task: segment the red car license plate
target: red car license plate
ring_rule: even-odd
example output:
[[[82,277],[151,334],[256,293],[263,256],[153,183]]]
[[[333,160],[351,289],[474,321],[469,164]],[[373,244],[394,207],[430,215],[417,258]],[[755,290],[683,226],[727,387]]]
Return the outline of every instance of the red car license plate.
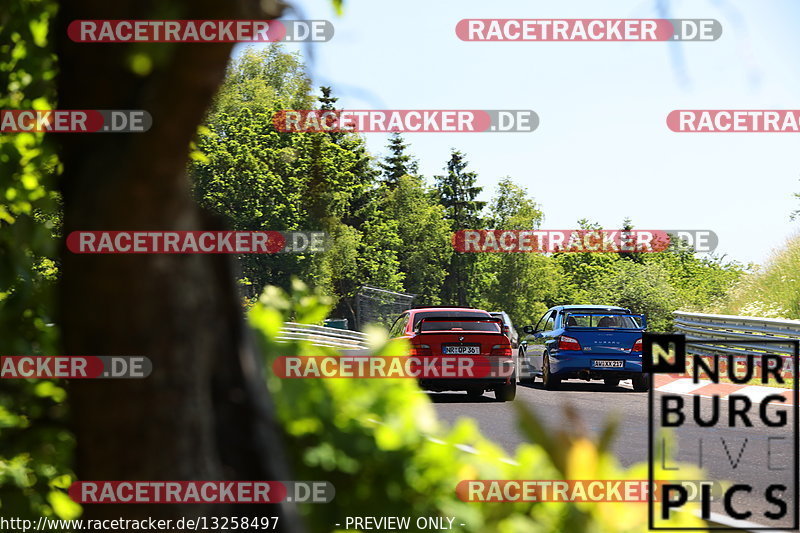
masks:
[[[447,346],[443,346],[443,355],[480,355],[480,346],[455,346],[451,345],[449,346],[445,345]]]

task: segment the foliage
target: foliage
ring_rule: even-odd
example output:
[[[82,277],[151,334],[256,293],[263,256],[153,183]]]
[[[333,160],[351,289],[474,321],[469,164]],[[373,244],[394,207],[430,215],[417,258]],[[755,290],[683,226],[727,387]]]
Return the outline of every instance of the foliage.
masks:
[[[564,253],[554,254],[553,258],[559,265],[565,283],[561,286],[557,303],[596,304],[616,305],[629,308],[633,312],[647,315],[650,331],[672,331],[672,312],[679,309],[690,310],[704,310],[717,303],[725,300],[727,293],[743,272],[738,263],[724,263],[718,257],[702,258],[678,245],[672,245],[664,252],[623,254],[607,253]],[[584,229],[600,229],[599,225],[582,220],[578,226]],[[632,229],[631,221],[626,221],[623,226]]]
[[[665,270],[670,284],[675,292],[675,298],[681,309],[701,311],[706,310],[722,304],[726,301],[732,288],[745,272],[744,266],[736,262],[725,262],[722,258],[714,256],[699,257],[689,251],[684,250],[679,246],[671,246],[667,253],[649,254],[642,254],[644,264],[657,264]]]
[[[594,291],[596,301],[628,308],[634,312],[646,315],[648,322],[648,328],[652,331],[672,331],[672,319],[671,312],[675,310],[676,292],[670,284],[666,270],[658,264],[643,265],[630,261],[619,261],[606,282]]]
[[[394,188],[386,193],[383,210],[386,217],[397,221],[397,230],[400,240],[397,254],[400,259],[399,269],[404,275],[404,290],[417,295],[415,302],[419,305],[435,305],[440,303],[440,293],[452,254],[450,226],[444,218],[444,207],[433,200],[432,191],[424,183],[420,177],[404,175],[399,177]]]
[[[468,165],[465,154],[454,149],[445,168],[446,174],[435,177],[439,201],[444,208],[445,219],[449,221],[452,231],[483,228],[484,222],[480,215],[486,203],[476,199],[483,189],[475,185],[477,173],[465,170]],[[442,289],[442,300],[446,303],[466,306],[473,298],[475,285],[473,281],[477,259],[476,255],[465,253],[454,253],[451,257],[450,265]]]
[[[783,249],[775,252],[763,267],[753,269],[736,285],[729,300],[718,306],[718,311],[725,314],[736,314],[774,318],[800,319],[800,249],[800,237],[794,237],[787,242]]]
[[[286,53],[277,43],[263,49],[249,49],[234,59],[204,126],[200,128],[198,148],[202,156],[195,159],[190,169],[198,201],[205,208],[223,218],[228,225],[238,230],[333,230],[338,223],[352,214],[354,204],[360,201],[375,172],[369,169],[369,157],[363,146],[363,140],[353,135],[335,136],[324,133],[280,133],[271,125],[274,112],[281,109],[310,109],[313,103],[309,82],[299,55]],[[252,255],[240,257],[240,263],[246,296],[255,296],[268,281],[287,287],[291,273],[313,279],[311,255],[280,254],[272,256]],[[328,94],[321,98],[326,102],[336,101]]]
[[[396,187],[401,177],[407,175],[416,175],[418,168],[417,162],[406,152],[408,146],[404,141],[400,133],[394,132],[391,137],[388,146],[390,153],[379,165],[383,173],[384,181],[391,190]]]
[[[0,338],[0,355],[53,354],[56,348],[57,330],[52,326],[53,287],[58,271],[55,253],[55,238],[60,228],[57,194],[53,191],[52,176],[60,170],[55,151],[43,133],[0,134]],[[65,390],[58,382],[35,380],[2,380],[0,391],[0,515],[29,518],[41,515],[73,518],[80,510],[60,491],[71,483],[70,464],[74,441],[65,426],[68,413]],[[22,0],[7,3],[0,17],[0,109],[53,109],[56,64],[51,45],[50,24],[56,13],[56,4],[50,1]]]
[[[509,315],[513,323],[521,325],[530,323],[534,317],[540,316],[555,300],[560,279],[560,272],[552,259],[541,254],[527,253],[494,253],[481,255],[478,259],[478,270],[483,290],[483,299],[478,301],[482,307],[492,310],[505,310]],[[544,214],[526,189],[515,184],[507,177],[499,181],[494,196],[488,205],[488,220],[491,227],[497,229],[510,230],[537,229],[544,218]]]
[[[440,200],[445,209],[445,218],[450,221],[453,228],[458,229],[476,229],[482,226],[481,212],[486,203],[476,199],[483,189],[475,185],[477,177],[475,172],[466,170],[468,165],[465,154],[457,150],[453,150],[445,168],[447,174],[435,177]]]
[[[55,244],[53,234],[58,225],[57,196],[52,190],[51,176],[58,170],[58,160],[50,143],[45,141],[43,133],[0,134],[0,174],[3,178],[0,194],[0,314],[0,337],[5,351],[24,353],[52,341],[44,324],[49,321],[50,284],[45,282],[53,279]],[[48,38],[49,21],[55,16],[55,3],[29,0],[16,3],[0,16],[0,109],[51,109],[54,98],[55,61]]]

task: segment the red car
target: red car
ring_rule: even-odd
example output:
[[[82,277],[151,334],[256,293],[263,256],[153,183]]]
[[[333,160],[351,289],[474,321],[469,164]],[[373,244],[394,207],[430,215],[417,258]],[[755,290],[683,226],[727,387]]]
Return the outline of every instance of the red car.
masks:
[[[407,310],[398,317],[390,329],[390,337],[395,338],[407,338],[412,346],[410,355],[423,359],[427,357],[437,357],[446,359],[467,358],[480,362],[477,366],[483,372],[476,372],[481,377],[422,377],[418,379],[423,390],[444,391],[464,390],[472,400],[480,398],[486,390],[493,390],[498,401],[512,401],[516,394],[516,369],[509,338],[502,332],[502,321],[479,309],[456,307],[424,307]],[[487,371],[487,365],[491,367],[491,371]]]

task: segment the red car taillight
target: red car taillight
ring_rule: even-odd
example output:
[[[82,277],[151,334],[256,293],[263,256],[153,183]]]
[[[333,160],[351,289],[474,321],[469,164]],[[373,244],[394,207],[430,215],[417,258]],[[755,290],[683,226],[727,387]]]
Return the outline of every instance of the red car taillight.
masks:
[[[417,345],[413,343],[410,350],[410,356],[432,356],[432,351],[429,345],[421,344]]]
[[[642,340],[640,337],[634,344],[632,350],[634,352],[641,352],[642,350]]]
[[[572,351],[580,351],[581,347],[579,341],[574,338],[563,335],[559,337],[558,348],[559,350]]]
[[[492,346],[490,354],[492,356],[512,357],[512,351],[510,345],[502,344]]]

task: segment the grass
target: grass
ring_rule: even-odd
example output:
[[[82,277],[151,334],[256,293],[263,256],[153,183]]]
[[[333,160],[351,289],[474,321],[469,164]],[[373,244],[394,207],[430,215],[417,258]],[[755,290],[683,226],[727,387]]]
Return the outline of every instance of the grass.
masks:
[[[717,311],[725,314],[748,316],[756,316],[764,318],[777,318],[800,319],[800,234],[790,239],[782,249],[773,253],[767,263],[742,279],[732,292],[731,299]]]
[[[783,248],[774,252],[765,264],[742,278],[731,294],[726,304],[713,311],[715,313],[766,318],[800,319],[800,235],[796,235],[787,241]],[[768,384],[756,383],[751,384],[784,388],[793,388],[794,378],[784,378],[786,383],[780,384],[774,383],[774,379]],[[723,382],[731,382],[721,375]]]

